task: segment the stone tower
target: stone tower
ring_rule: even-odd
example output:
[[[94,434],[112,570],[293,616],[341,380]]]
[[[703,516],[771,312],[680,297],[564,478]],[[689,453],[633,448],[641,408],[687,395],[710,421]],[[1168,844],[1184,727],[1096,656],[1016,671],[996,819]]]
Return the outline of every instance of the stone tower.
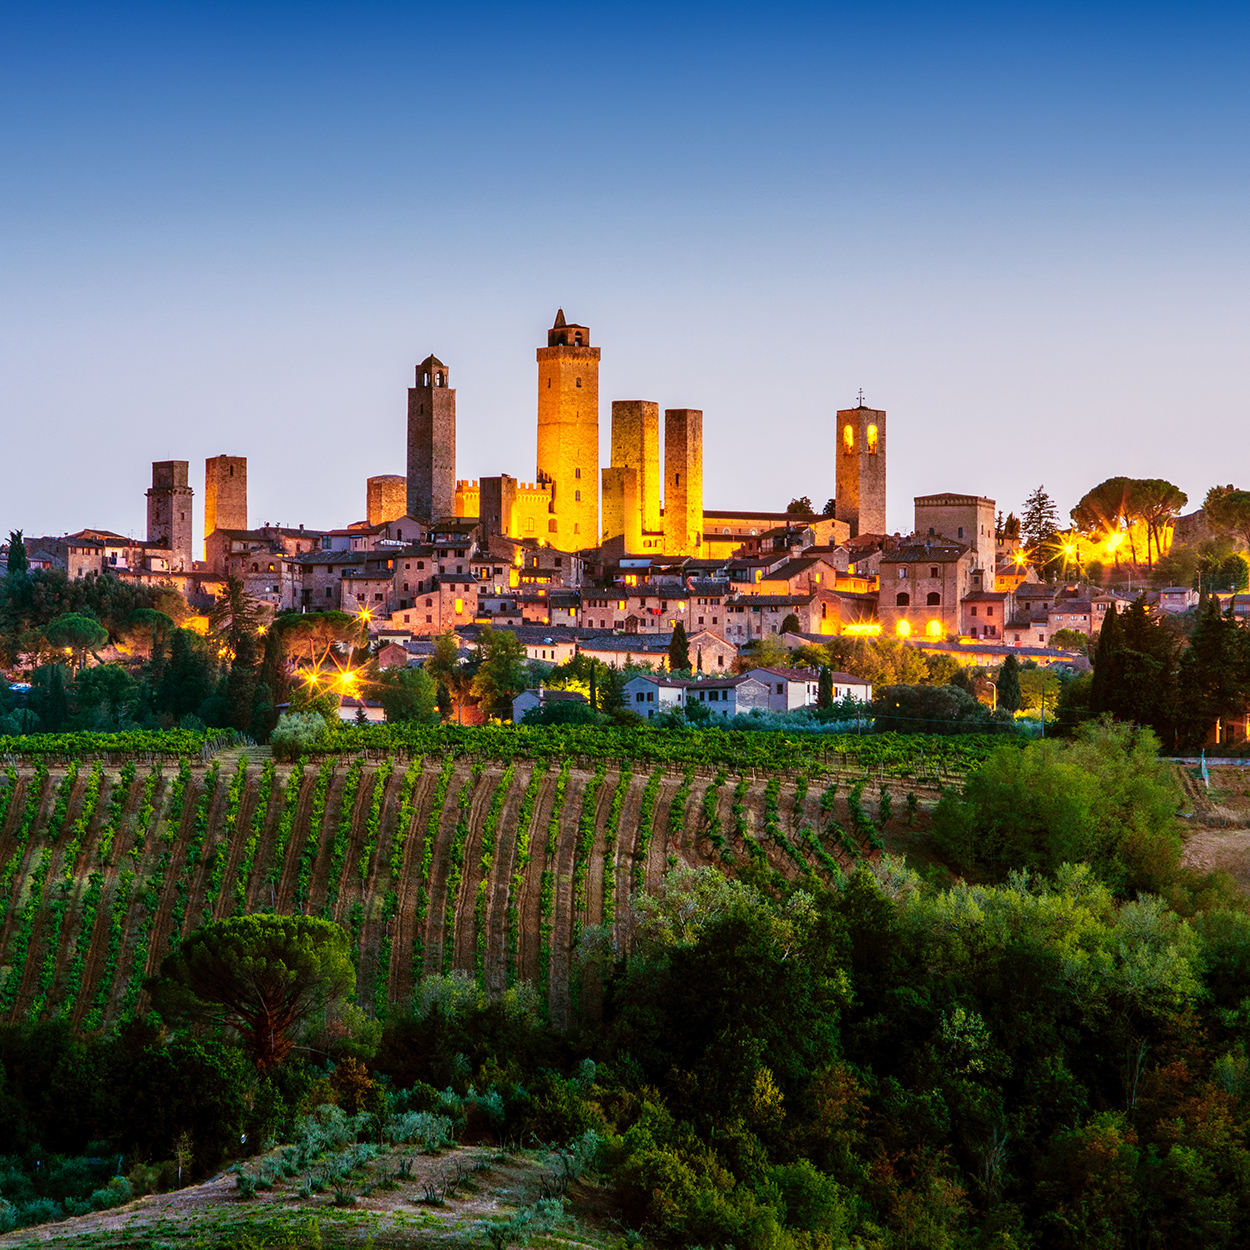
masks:
[[[205,539],[217,529],[247,530],[247,458],[221,455],[206,460],[205,475]]]
[[[638,492],[641,509],[641,530],[656,534],[660,529],[659,445],[659,404],[650,401],[632,400],[628,401],[613,401],[611,408],[611,466],[636,469],[638,477]]]
[[[171,571],[190,572],[192,568],[192,511],[193,491],[188,484],[188,462],[180,461],[152,463],[152,486],[147,492],[147,542],[170,548],[173,552]]]
[[[416,385],[408,391],[407,496],[406,514],[426,523],[455,516],[455,480],[456,440],[455,391],[449,385],[449,372],[446,366],[431,354],[416,368]]]
[[[671,409],[665,411],[665,460],[663,528],[665,555],[697,555],[702,543],[703,517],[702,430],[702,410]]]
[[[855,408],[837,411],[836,481],[835,518],[849,524],[851,536],[886,533],[886,412],[865,407],[862,398]]]
[[[406,514],[407,502],[407,478],[396,475],[384,475],[367,478],[366,523],[372,527],[401,518]]]
[[[538,376],[537,470],[539,483],[551,490],[547,530],[541,537],[551,545],[566,550],[596,546],[599,541],[599,474],[598,381],[600,350],[591,346],[588,326],[567,324],[561,309],[548,333],[548,347],[537,349]]]

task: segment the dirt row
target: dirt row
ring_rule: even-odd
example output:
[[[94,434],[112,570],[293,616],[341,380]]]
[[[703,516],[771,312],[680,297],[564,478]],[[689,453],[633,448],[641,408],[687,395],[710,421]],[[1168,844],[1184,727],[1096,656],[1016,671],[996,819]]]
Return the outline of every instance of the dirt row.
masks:
[[[793,849],[766,835],[767,780],[751,780],[744,797],[746,838],[736,830],[733,809],[738,776],[660,776],[645,828],[641,814],[651,773],[638,768],[624,782],[616,765],[602,773],[519,762],[511,769],[456,759],[444,774],[444,760],[425,759],[406,811],[401,807],[406,764],[398,763],[387,777],[372,763],[361,770],[355,795],[344,811],[349,761],[331,767],[319,822],[312,821],[319,769],[309,765],[291,785],[292,766],[277,767],[268,801],[260,808],[261,762],[251,761],[237,806],[230,810],[231,773],[222,765],[210,798],[207,766],[192,767],[179,812],[172,812],[175,769],[158,776],[152,816],[138,828],[146,775],[141,770],[129,788],[106,863],[97,846],[119,775],[111,769],[67,880],[64,857],[82,808],[90,769],[80,770],[59,830],[48,843],[48,824],[64,774],[48,777],[31,827],[19,838],[34,771],[22,773],[0,830],[0,870],[15,865],[0,902],[0,1001],[12,1000],[0,1019],[27,1020],[40,993],[49,943],[56,937],[55,972],[41,1016],[63,1014],[83,1026],[102,1000],[105,1024],[146,1005],[139,986],[182,937],[205,921],[235,915],[251,837],[257,840],[242,889],[244,911],[271,910],[329,916],[354,933],[358,954],[358,1001],[369,1011],[378,1000],[378,978],[386,977],[385,1002],[405,1003],[419,977],[453,970],[476,974],[493,994],[520,980],[547,986],[553,1019],[566,1020],[578,966],[576,947],[583,928],[603,922],[606,883],[612,882],[615,907],[609,937],[620,948],[629,941],[631,893],[655,888],[668,865],[743,862],[754,856],[788,878],[821,865],[798,835],[812,829],[833,858],[848,863],[840,841],[824,824],[817,785],[800,797],[796,778],[785,778],[775,795],[777,827]],[[500,800],[489,873],[479,900],[487,817]],[[89,933],[83,934],[83,904],[95,871],[103,878]],[[50,855],[40,906],[28,908],[35,867]],[[622,800],[614,850],[608,854],[606,825],[619,788]],[[851,829],[843,785],[831,818]],[[710,838],[709,813],[729,848],[724,860]],[[367,820],[379,785],[380,818],[371,841]],[[531,785],[533,797],[525,830],[518,823]],[[391,848],[398,848],[399,879],[391,879]],[[594,834],[578,847],[583,815]],[[528,838],[529,862],[521,872],[520,848]],[[19,957],[23,927],[30,933],[25,959]],[[58,934],[54,904],[65,908]],[[389,937],[389,964],[379,967]]]

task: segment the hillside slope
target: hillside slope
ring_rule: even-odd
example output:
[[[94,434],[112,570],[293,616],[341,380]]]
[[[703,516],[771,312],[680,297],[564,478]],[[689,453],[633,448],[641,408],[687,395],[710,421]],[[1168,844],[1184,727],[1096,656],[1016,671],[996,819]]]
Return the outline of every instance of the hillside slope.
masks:
[[[421,975],[456,970],[470,972],[492,993],[524,979],[538,985],[557,1024],[568,1019],[575,946],[584,925],[608,924],[618,942],[626,942],[630,895],[655,885],[670,859],[725,865],[756,855],[789,878],[811,867],[824,874],[870,850],[867,832],[856,836],[846,777],[830,792],[804,775],[740,775],[712,769],[676,771],[613,762],[598,768],[474,762],[464,757],[429,755],[413,763],[341,758],[316,765],[278,766],[247,753],[229,752],[208,764],[183,762],[179,768],[92,765],[10,769],[0,805],[0,1022],[65,1017],[79,1028],[106,1026],[145,1006],[141,984],[182,936],[208,919],[265,909],[331,916],[351,932],[356,943],[359,1005],[377,1015],[407,1000]],[[903,811],[904,789],[923,790],[913,781],[892,794],[895,814]]]

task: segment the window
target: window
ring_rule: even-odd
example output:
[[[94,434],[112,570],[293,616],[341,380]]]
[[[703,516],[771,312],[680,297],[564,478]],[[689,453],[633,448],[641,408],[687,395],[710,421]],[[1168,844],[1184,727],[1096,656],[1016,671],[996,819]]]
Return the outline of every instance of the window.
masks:
[[[906,579],[908,575],[908,571],[905,565],[898,568],[898,579]]]
[[[936,578],[940,576],[940,569],[937,567],[930,567],[929,577]]]
[[[552,533],[557,532],[557,521],[554,519],[550,519],[548,525],[548,531]]]
[[[581,476],[581,471],[580,467],[575,467],[575,478],[580,480]]]
[[[525,522],[525,529],[526,533],[533,533],[535,528],[533,517],[528,517]]]
[[[903,592],[896,595],[896,606],[901,607],[905,607],[910,606],[910,597],[909,593]]]
[[[992,606],[987,606],[986,611],[986,616],[992,619],[994,610]]]
[[[868,454],[876,454],[878,441],[878,427],[874,424],[869,424],[866,431],[867,448]]]
[[[961,539],[963,538],[963,526],[958,527],[957,536]]]
[[[432,623],[432,615],[426,615],[426,623],[428,624]]]
[[[784,693],[784,683],[777,683],[777,689],[776,691],[779,695]]]
[[[720,668],[724,666],[724,654],[718,654],[717,659],[717,664]]]
[[[425,607],[432,607],[432,599],[427,598],[425,602]]]
[[[327,587],[325,590],[325,597],[330,598],[332,594],[331,588]]]
[[[423,561],[417,561],[417,570],[424,570],[425,566]]]
[[[978,615],[978,610],[976,606],[972,606],[970,610],[970,615],[974,617]]]
[[[253,563],[250,570],[254,573],[258,572],[258,563]]]
[[[936,592],[930,592],[927,596],[927,606],[933,607],[934,606],[941,606],[941,595]]]
[[[582,386],[582,381],[579,376],[576,380],[576,387],[579,388]]]
[[[581,502],[581,494],[580,490],[575,490],[575,502]]]
[[[853,452],[854,448],[854,428],[849,422],[844,428],[843,434],[844,454],[849,454]]]

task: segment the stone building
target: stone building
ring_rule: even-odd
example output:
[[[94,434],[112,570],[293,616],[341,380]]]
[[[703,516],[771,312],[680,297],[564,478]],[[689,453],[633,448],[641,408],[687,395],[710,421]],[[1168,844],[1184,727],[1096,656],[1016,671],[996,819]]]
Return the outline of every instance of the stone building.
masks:
[[[455,390],[449,386],[449,369],[432,354],[416,367],[415,384],[408,392],[407,451],[407,514],[429,524],[455,515],[455,482],[456,432]]]
[[[961,603],[974,589],[972,577],[975,557],[970,547],[962,543],[918,535],[914,535],[882,553],[880,568],[880,587],[878,613],[883,634],[940,640],[958,634],[961,626]]]
[[[994,499],[954,493],[933,494],[914,498],[914,532],[921,536],[944,538],[966,544],[973,551],[975,569],[993,572],[998,562]]]
[[[865,407],[862,396],[857,407],[837,412],[836,483],[835,517],[849,526],[850,537],[886,533],[886,412]]]
[[[665,553],[671,555],[683,555],[697,553],[702,545],[704,521],[702,447],[702,411],[693,409],[670,409],[665,412],[665,459],[663,528]]]
[[[545,532],[540,536],[550,544],[574,549],[598,545],[599,532],[599,449],[598,380],[600,349],[590,346],[590,332],[587,326],[567,323],[561,308],[548,335],[548,346],[538,350],[537,484],[549,488],[549,508]]]
[[[147,541],[150,547],[170,549],[170,572],[192,572],[193,554],[192,548],[193,492],[188,483],[188,461],[168,461],[152,463],[152,486],[147,492]]]
[[[248,527],[247,488],[247,458],[223,455],[205,460],[205,512],[204,533],[206,545],[210,536],[218,529],[246,531]]]
[[[366,485],[366,521],[369,526],[378,526],[405,517],[407,510],[407,478],[399,475],[381,475],[368,478]]]

